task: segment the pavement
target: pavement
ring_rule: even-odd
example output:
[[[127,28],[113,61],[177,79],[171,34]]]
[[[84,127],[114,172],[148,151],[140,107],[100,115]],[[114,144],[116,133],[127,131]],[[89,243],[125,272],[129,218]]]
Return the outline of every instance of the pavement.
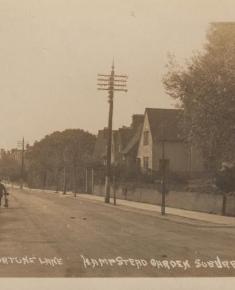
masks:
[[[180,209],[176,208],[166,207],[165,211],[167,216],[169,214],[195,220],[203,221],[218,224],[231,226],[235,226],[235,217],[231,217],[223,216],[212,214],[205,213]],[[161,206],[144,203],[125,200],[117,199],[116,202],[118,205],[125,206],[133,208],[148,211],[161,213]],[[103,202],[104,202],[104,197],[97,196],[89,194],[80,194],[79,197],[98,201]],[[112,203],[112,198],[111,201]]]
[[[181,217],[189,219],[207,222],[222,225],[231,226],[235,226],[235,217],[223,216],[220,215],[201,212],[195,211],[191,211],[177,208],[167,207],[165,209],[166,216],[168,215],[172,215]],[[161,213],[161,207],[162,206],[145,203],[137,202],[126,200],[120,199],[116,199],[116,205],[119,206],[123,206],[140,210],[151,212]],[[103,196],[99,196],[92,194],[80,193],[76,195],[80,198],[91,200],[99,202],[104,202],[104,198]],[[67,192],[66,195],[69,196],[74,196],[74,193],[70,192]],[[113,203],[113,198],[110,198],[110,203]],[[55,191],[46,190],[48,191],[46,192],[52,193]],[[33,189],[30,190],[33,191]]]

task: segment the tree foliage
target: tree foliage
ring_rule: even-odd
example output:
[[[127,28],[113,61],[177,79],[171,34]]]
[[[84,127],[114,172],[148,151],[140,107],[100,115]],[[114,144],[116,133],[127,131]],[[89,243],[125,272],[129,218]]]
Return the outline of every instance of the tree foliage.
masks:
[[[218,168],[222,161],[235,161],[234,145],[235,137],[235,23],[212,23],[207,34],[207,40],[203,50],[195,55],[183,66],[177,65],[174,59],[170,59],[168,65],[168,71],[163,79],[163,83],[168,94],[172,97],[178,100],[181,106],[184,110],[184,127],[188,138],[198,146],[202,153],[208,165],[212,169]]]
[[[28,149],[26,153],[27,175],[28,182],[31,186],[44,187],[49,187],[53,186],[57,188],[62,186],[64,170],[66,170],[66,175],[71,188],[74,188],[81,177],[84,173],[85,167],[89,165],[92,161],[92,153],[94,148],[95,136],[89,133],[79,129],[69,129],[62,132],[55,132],[50,135],[48,135],[40,141],[35,143],[32,147]]]
[[[0,160],[0,177],[6,180],[17,181],[19,181],[20,177],[20,172],[21,168],[20,167],[20,163],[15,159],[10,151],[6,151],[2,152]]]

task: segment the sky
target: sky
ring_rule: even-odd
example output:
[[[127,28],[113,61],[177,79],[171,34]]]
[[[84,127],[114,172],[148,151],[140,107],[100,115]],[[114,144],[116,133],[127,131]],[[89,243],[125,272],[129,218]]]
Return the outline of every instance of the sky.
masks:
[[[103,91],[97,91],[97,73],[108,74],[114,57],[116,74],[128,74],[128,93],[116,92],[114,103],[114,128],[129,125],[133,114],[143,114],[146,107],[173,108],[176,103],[165,93],[162,83],[162,77],[166,71],[167,55],[173,52],[180,63],[191,57],[194,52],[202,49],[210,22],[219,21],[233,21],[235,6],[234,0],[89,0],[0,0],[0,95],[1,103],[0,126],[0,148],[10,149],[17,146],[17,142],[24,136],[26,141],[31,144],[36,140],[40,140],[47,134],[69,128],[80,128],[96,134],[98,130],[107,126],[108,112],[107,93]]]

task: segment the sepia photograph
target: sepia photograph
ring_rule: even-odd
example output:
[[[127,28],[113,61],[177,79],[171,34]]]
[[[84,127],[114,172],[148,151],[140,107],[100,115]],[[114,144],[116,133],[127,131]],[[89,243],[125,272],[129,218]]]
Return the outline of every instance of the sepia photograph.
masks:
[[[222,289],[233,289],[235,282],[235,51],[235,3],[231,1],[205,0],[124,0],[0,0],[0,87],[1,103],[0,128],[0,281],[5,289],[32,289],[37,284],[40,290],[53,281],[53,289],[78,289],[78,283],[89,282],[91,289],[110,289],[136,289],[169,289]],[[204,288],[203,283],[210,283]]]

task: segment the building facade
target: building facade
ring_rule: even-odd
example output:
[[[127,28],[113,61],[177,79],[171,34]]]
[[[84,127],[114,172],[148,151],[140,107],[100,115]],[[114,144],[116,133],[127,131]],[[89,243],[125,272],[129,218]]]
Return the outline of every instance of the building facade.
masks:
[[[172,172],[202,172],[204,168],[203,160],[198,150],[183,138],[181,131],[182,110],[172,109],[166,109],[146,108],[144,116],[144,120],[138,148],[137,157],[139,160],[141,170],[145,172],[157,172],[161,171],[163,164],[163,160],[167,169]]]

